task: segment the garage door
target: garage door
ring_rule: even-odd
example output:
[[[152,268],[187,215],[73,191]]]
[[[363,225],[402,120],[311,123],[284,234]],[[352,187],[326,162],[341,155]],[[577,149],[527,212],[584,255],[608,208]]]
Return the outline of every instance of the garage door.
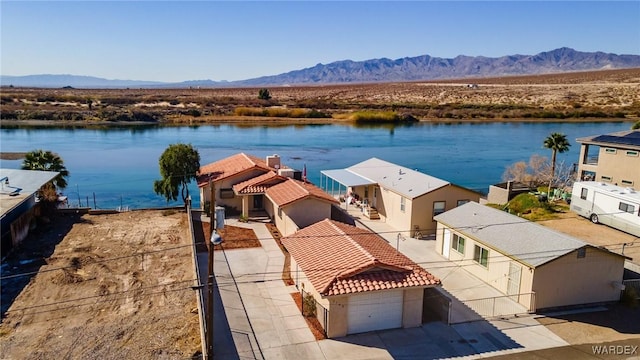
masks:
[[[378,291],[350,296],[348,304],[348,333],[351,334],[385,329],[400,328],[402,324],[403,292],[401,289],[396,291]]]

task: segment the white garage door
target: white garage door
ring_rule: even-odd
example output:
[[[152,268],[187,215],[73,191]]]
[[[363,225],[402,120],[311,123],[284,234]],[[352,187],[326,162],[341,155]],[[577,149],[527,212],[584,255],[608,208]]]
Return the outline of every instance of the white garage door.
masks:
[[[350,296],[348,303],[348,334],[358,333],[385,329],[400,328],[402,324],[403,290],[397,290],[395,291],[377,291]]]

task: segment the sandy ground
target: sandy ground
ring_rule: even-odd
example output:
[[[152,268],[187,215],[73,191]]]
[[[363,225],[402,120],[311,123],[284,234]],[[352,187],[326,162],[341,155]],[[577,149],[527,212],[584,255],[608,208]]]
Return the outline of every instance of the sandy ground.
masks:
[[[594,224],[587,219],[580,216],[572,212],[567,212],[560,215],[558,219],[548,220],[538,222],[541,224],[570,235],[596,246],[603,246],[609,250],[621,254],[622,252],[623,244],[627,244],[624,247],[624,255],[632,258],[632,262],[636,264],[640,264],[640,238],[634,236],[601,224]]]
[[[567,342],[573,345],[586,344],[596,344],[613,341],[618,341],[628,339],[640,346],[640,307],[632,308],[622,304],[617,304],[608,307],[608,311],[598,311],[594,312],[577,314],[555,315],[538,319],[539,322],[544,325]]]
[[[56,226],[48,231],[63,237],[53,253],[17,297],[0,325],[0,359],[180,359],[189,358],[201,350],[195,292],[191,288],[195,275],[193,270],[187,220],[184,212],[137,211],[108,215],[83,215],[66,234],[56,234]],[[36,239],[23,246],[38,247]]]

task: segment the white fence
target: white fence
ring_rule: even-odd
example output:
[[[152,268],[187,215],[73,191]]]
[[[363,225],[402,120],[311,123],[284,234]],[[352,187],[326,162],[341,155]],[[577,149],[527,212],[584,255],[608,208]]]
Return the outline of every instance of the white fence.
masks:
[[[464,300],[463,304],[483,318],[505,317],[535,312],[535,293],[520,293],[522,294],[508,295],[493,297],[476,299]],[[522,305],[522,303],[527,304],[529,306]]]

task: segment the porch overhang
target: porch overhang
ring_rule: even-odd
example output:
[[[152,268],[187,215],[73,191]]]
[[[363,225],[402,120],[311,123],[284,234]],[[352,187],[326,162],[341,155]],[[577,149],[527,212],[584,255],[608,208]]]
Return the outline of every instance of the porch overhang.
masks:
[[[321,171],[321,174],[347,187],[364,186],[377,184],[377,183],[354,173],[346,169],[337,169],[333,170],[325,170]]]

